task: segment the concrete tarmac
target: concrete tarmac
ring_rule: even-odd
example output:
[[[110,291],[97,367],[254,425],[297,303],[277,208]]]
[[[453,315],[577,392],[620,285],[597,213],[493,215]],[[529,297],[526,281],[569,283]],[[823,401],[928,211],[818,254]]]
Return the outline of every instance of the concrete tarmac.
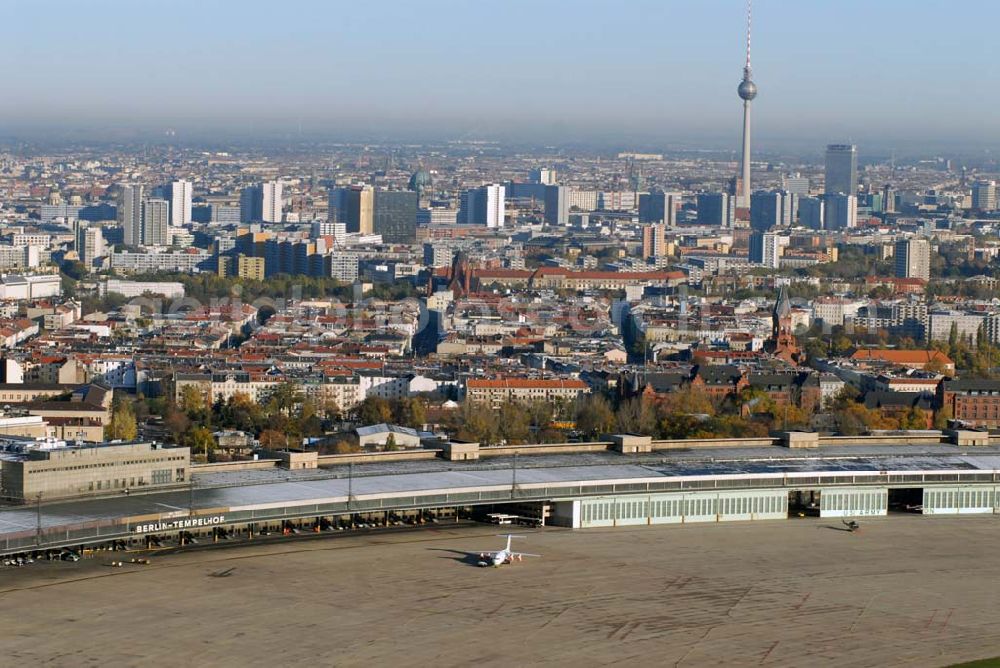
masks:
[[[904,516],[863,520],[860,534],[844,531],[840,521],[812,518],[769,522],[579,530],[551,529],[517,531],[529,536],[516,547],[544,556],[499,568],[479,568],[466,552],[501,547],[500,527],[437,527],[404,533],[371,533],[315,540],[151,556],[150,566],[105,567],[123,553],[106,553],[78,563],[53,562],[0,571],[0,654],[7,665],[89,666],[403,666],[534,665],[557,666],[805,666],[939,666],[1000,654],[1000,518]]]

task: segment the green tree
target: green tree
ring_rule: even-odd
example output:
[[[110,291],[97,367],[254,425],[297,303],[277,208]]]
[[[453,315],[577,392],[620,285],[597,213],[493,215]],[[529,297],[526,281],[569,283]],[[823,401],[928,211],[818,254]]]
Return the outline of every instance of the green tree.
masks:
[[[289,415],[303,400],[303,394],[297,384],[288,381],[277,384],[272,390],[268,397],[268,407],[273,411],[277,411]]]
[[[411,397],[401,399],[394,405],[394,411],[396,423],[405,426],[413,428],[422,428],[427,423],[426,410],[426,406],[424,400],[418,397]]]
[[[949,350],[953,356],[959,343],[959,331],[957,322],[952,322],[949,332],[948,342]]]
[[[361,422],[367,425],[383,423],[391,423],[393,420],[393,413],[390,404],[384,399],[372,396],[365,399],[360,405],[358,409],[358,415]]]
[[[66,276],[75,281],[82,279],[88,272],[88,268],[84,263],[77,261],[65,261],[60,268],[62,273]]]

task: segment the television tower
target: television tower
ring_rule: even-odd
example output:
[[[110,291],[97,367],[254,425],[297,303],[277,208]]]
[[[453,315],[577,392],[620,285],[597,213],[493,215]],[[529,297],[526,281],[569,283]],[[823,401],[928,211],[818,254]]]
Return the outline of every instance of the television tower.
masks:
[[[737,207],[749,208],[751,188],[750,183],[750,104],[757,94],[757,88],[751,79],[751,62],[750,57],[751,35],[751,0],[747,1],[747,9],[746,61],[743,70],[743,78],[738,87],[738,95],[743,101],[743,127],[740,183],[737,192]]]

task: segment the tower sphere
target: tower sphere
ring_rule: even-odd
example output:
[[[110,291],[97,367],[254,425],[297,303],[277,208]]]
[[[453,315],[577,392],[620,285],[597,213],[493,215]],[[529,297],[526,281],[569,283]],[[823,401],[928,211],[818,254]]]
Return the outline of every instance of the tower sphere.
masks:
[[[755,84],[748,79],[744,79],[738,86],[738,94],[740,98],[748,101],[754,99],[757,94],[757,88]]]

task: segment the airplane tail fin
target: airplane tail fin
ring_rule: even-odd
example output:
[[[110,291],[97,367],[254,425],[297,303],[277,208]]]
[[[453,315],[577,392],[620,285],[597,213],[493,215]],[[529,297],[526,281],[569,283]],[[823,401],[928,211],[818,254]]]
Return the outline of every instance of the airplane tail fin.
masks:
[[[503,534],[498,534],[498,536],[507,538],[506,549],[509,552],[511,548],[511,540],[514,538],[527,538],[523,535]]]

